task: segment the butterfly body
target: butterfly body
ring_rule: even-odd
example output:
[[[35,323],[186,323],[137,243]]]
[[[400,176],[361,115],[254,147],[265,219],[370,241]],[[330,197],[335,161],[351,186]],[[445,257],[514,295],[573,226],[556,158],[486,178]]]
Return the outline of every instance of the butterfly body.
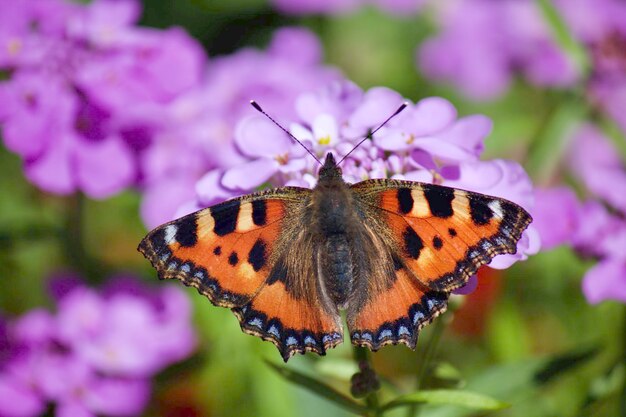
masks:
[[[156,228],[140,243],[139,250],[155,265],[161,279],[176,278],[196,288],[216,305],[232,309],[244,331],[273,342],[286,360],[294,354],[312,351],[320,354],[344,340],[339,310],[345,310],[352,343],[376,350],[384,345],[402,343],[414,349],[419,330],[445,309],[449,292],[465,284],[477,269],[499,254],[515,252],[517,242],[532,219],[524,209],[506,200],[435,185],[395,180],[368,180],[352,185],[345,182],[333,156],[329,154],[319,173],[318,183],[314,189],[284,187],[251,194],[213,206]]]
[[[355,280],[363,271],[364,260],[362,252],[363,248],[362,211],[357,208],[358,203],[354,198],[347,183],[343,179],[331,153],[320,171],[318,183],[311,193],[311,223],[313,231],[312,241],[319,242],[316,254],[319,278],[325,294],[337,309],[346,309],[349,298],[353,295],[355,287]]]

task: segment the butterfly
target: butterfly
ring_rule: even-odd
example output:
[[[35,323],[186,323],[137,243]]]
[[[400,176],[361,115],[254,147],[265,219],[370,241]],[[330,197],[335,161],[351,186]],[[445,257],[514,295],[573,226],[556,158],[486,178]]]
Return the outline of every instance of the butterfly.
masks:
[[[226,201],[162,225],[151,231],[137,248],[156,268],[160,279],[178,279],[208,298],[214,305],[230,308],[239,321],[242,330],[275,344],[285,362],[296,353],[314,352],[321,355],[343,341],[343,328],[340,311],[345,310],[351,343],[374,350],[389,344],[404,344],[414,350],[420,329],[445,310],[450,292],[466,284],[469,277],[499,254],[514,253],[522,233],[533,219],[523,208],[508,200],[439,185],[392,179],[370,179],[350,185],[343,180],[341,170],[332,153],[328,153],[319,171],[315,188],[283,187],[265,190]]]

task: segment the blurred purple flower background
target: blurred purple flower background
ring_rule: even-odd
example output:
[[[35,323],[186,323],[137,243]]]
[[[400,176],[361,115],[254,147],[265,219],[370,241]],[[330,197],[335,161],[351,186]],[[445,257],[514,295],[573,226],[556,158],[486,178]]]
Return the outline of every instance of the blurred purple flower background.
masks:
[[[584,84],[590,101],[611,115],[626,133],[626,116],[622,110],[626,97],[626,4],[619,0],[556,0],[554,5],[572,35],[585,49],[588,68],[584,68],[574,55],[560,44],[554,31],[543,16],[539,3],[528,0],[504,0],[497,2],[486,0],[463,0],[454,2],[439,2],[434,6],[441,31],[421,45],[417,53],[417,64],[427,77],[452,83],[473,100],[493,100],[507,92],[516,76],[521,74],[527,82],[537,86],[561,88]]]
[[[545,250],[559,245],[567,244],[572,246],[584,256],[597,259],[598,263],[587,272],[582,283],[584,293],[588,301],[595,304],[605,300],[616,300],[626,303],[626,225],[626,167],[612,143],[593,125],[587,124],[582,126],[575,132],[568,157],[569,170],[585,188],[586,201],[580,202],[575,193],[571,189],[563,187],[536,191],[535,197],[538,204],[535,214],[535,225],[540,233]]]
[[[138,2],[130,0],[97,0],[87,5],[61,0],[26,0],[18,2],[0,2],[0,44],[8,46],[0,52],[0,70],[10,71],[11,77],[0,83],[0,119],[5,146],[23,157],[25,173],[31,181],[46,191],[62,194],[68,194],[79,190],[94,198],[107,197],[139,182],[144,174],[139,164],[141,155],[151,143],[154,131],[160,128],[162,116],[167,104],[199,83],[206,60],[202,47],[180,28],[161,30],[135,27],[140,11]]]
[[[37,416],[42,414],[50,403],[55,405],[55,416],[72,417],[104,415],[117,416],[140,415],[150,400],[151,379],[166,367],[188,357],[194,349],[196,337],[191,322],[191,305],[182,290],[167,285],[157,290],[148,289],[131,276],[112,277],[106,287],[99,291],[86,287],[73,276],[58,276],[51,282],[57,299],[57,312],[53,314],[43,309],[35,309],[19,317],[3,322],[0,331],[2,357],[0,359],[0,414],[9,417]]]

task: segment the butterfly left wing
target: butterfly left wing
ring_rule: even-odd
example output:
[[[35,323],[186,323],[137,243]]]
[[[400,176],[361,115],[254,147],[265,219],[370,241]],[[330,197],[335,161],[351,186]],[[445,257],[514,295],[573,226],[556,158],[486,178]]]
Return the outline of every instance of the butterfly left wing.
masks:
[[[370,347],[373,351],[387,344],[403,344],[415,349],[419,330],[446,309],[449,292],[465,284],[472,274],[498,254],[515,252],[517,242],[531,219],[525,210],[511,202],[475,193],[444,187],[407,181],[389,180],[367,180],[351,186],[355,199],[355,203],[362,218],[362,229],[376,253],[367,256],[376,256],[381,265],[356,283],[364,297],[352,300],[348,307],[347,320],[353,344]]]
[[[516,253],[517,245],[522,233],[532,220],[529,214],[521,207],[507,200],[467,191],[436,185],[407,181],[378,179],[360,182],[351,187],[359,201],[382,219],[382,234],[391,250],[398,258],[400,264],[425,286],[435,291],[449,292],[466,284],[469,277],[477,271],[480,266],[487,264],[497,255]]]

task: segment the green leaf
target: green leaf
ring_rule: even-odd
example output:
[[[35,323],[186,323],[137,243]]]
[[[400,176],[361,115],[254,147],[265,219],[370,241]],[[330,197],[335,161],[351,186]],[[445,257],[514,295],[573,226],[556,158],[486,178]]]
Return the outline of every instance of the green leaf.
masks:
[[[549,360],[534,374],[533,379],[535,384],[539,385],[547,383],[560,376],[564,373],[589,360],[595,356],[598,352],[598,348],[593,347],[583,350],[572,351],[555,357]]]
[[[440,389],[438,390],[424,390],[414,393],[398,397],[383,406],[380,410],[385,411],[394,408],[408,405],[419,404],[454,405],[483,410],[497,410],[509,407],[510,405],[485,395],[469,391],[451,390]]]
[[[343,408],[358,414],[363,414],[368,412],[369,410],[366,406],[359,403],[329,386],[309,376],[285,367],[279,366],[266,360],[267,365],[287,380],[308,390],[330,401]]]
[[[574,366],[563,367],[559,366],[557,372],[555,365],[560,359],[582,350],[569,351],[563,354],[541,359],[533,358],[491,367],[467,380],[466,389],[476,392],[480,392],[490,396],[506,399],[508,403],[513,404],[515,409],[527,405],[529,396],[540,387],[544,386],[546,379],[538,380],[537,375],[547,376],[546,370],[551,369],[549,381],[553,382],[557,375],[561,377],[568,372],[573,370]],[[423,412],[424,417],[461,417],[474,415],[474,411],[462,410],[457,407],[441,406]],[[589,360],[592,356],[584,355],[585,360]],[[576,362],[579,366],[584,360]]]
[[[441,380],[453,381],[460,385],[464,383],[463,377],[460,371],[451,364],[447,362],[438,363],[433,371],[433,376]]]

